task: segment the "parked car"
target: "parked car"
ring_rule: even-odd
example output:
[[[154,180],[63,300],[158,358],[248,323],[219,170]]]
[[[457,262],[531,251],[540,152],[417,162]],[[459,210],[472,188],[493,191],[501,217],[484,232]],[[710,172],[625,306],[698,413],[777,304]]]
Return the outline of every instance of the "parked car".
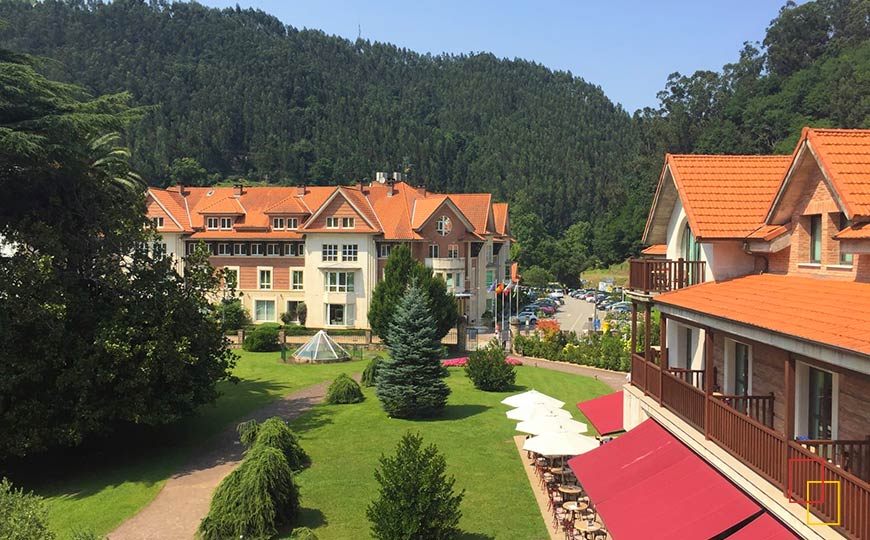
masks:
[[[611,313],[619,315],[620,314],[624,314],[632,312],[630,306],[615,305],[611,307]]]
[[[631,307],[631,303],[626,301],[620,301],[613,304],[610,308],[612,312],[618,308],[623,308],[623,307],[629,310],[630,312]]]
[[[517,315],[517,318],[521,324],[530,325],[537,324],[539,318],[536,314],[532,312],[525,311],[521,312]]]

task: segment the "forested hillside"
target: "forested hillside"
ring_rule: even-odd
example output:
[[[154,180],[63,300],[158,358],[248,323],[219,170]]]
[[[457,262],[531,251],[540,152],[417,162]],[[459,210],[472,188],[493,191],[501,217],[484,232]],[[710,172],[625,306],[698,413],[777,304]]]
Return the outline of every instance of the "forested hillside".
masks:
[[[0,3],[0,18],[9,24],[0,31],[3,46],[47,58],[40,70],[52,77],[80,84],[96,95],[129,90],[136,104],[154,107],[128,134],[136,168],[152,184],[161,185],[178,178],[208,182],[238,179],[276,183],[348,183],[371,177],[376,170],[406,170],[414,180],[439,191],[489,191],[512,204],[512,221],[522,265],[538,264],[569,283],[587,266],[620,260],[637,250],[644,221],[665,152],[788,153],[802,125],[864,127],[870,122],[870,1],[828,0],[785,6],[761,44],[749,44],[720,72],[701,71],[689,76],[673,74],[659,95],[660,105],[631,115],[609,101],[600,88],[566,72],[555,72],[529,61],[499,59],[489,54],[431,56],[361,39],[355,42],[289,26],[258,10],[208,9],[197,4],[117,0],[107,5],[94,1],[9,1]]]

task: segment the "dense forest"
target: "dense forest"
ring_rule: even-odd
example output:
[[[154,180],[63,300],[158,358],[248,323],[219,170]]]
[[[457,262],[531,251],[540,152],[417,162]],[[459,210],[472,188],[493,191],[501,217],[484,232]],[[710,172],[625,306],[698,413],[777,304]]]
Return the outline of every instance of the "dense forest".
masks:
[[[150,107],[148,114],[127,132],[134,167],[154,186],[177,181],[204,183],[240,179],[250,182],[329,184],[371,178],[377,170],[405,170],[413,180],[439,191],[492,191],[498,199],[510,201],[518,257],[524,266],[536,265],[571,283],[585,267],[618,261],[635,252],[665,152],[788,153],[802,126],[867,127],[870,122],[870,1],[822,0],[799,5],[788,3],[768,28],[763,43],[747,43],[720,72],[700,71],[688,76],[674,73],[658,96],[660,105],[630,114],[609,100],[601,89],[568,72],[553,71],[530,61],[499,59],[489,54],[432,56],[366,40],[351,41],[312,30],[298,30],[261,11],[246,9],[213,10],[194,3],[118,0],[108,4],[94,0],[0,2],[0,44],[44,59],[39,69],[48,76],[82,85],[95,95],[129,91],[135,104]]]

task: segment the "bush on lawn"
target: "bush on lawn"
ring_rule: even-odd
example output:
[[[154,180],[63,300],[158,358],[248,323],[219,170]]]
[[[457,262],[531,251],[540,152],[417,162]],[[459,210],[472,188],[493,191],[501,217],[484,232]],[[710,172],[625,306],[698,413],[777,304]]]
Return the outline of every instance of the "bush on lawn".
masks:
[[[48,529],[47,522],[47,509],[42,498],[32,493],[26,493],[21,489],[14,488],[8,479],[4,478],[0,481],[0,538],[7,540],[55,540],[55,534]]]
[[[310,459],[286,421],[279,417],[272,417],[260,423],[253,419],[239,424],[237,428],[242,444],[248,447],[250,452],[259,447],[269,447],[274,448],[282,452],[291,467],[295,472],[310,464]]]
[[[251,324],[251,318],[239,299],[230,299],[228,300],[222,300],[216,309],[221,325],[221,329],[225,332],[234,332],[246,326]]]
[[[379,356],[372,358],[362,374],[362,384],[367,387],[372,387],[376,385],[376,379],[378,370],[383,359]]]
[[[361,402],[364,398],[359,384],[346,374],[342,373],[332,382],[328,389],[326,397],[326,402],[330,404],[349,404]]]
[[[253,330],[244,338],[243,348],[245,351],[258,352],[267,352],[280,350],[280,346],[278,342],[278,327],[273,325],[260,325]]]
[[[246,454],[244,461],[220,483],[214,494],[208,515],[202,520],[199,530],[202,540],[225,540],[231,538],[243,538],[253,540],[265,540],[277,534],[277,528],[291,523],[299,514],[299,493],[293,477],[293,473],[283,453],[278,449],[268,446],[255,444]]]
[[[476,388],[486,391],[506,391],[512,387],[516,378],[516,372],[514,366],[506,362],[506,355],[500,343],[493,341],[483,348],[472,352],[469,356],[465,368],[465,372]]]
[[[388,457],[382,455],[379,460],[380,466],[374,473],[379,486],[378,498],[368,506],[366,513],[371,525],[372,536],[378,540],[405,540],[409,538],[417,538],[430,540],[456,540],[460,534],[458,526],[461,515],[460,505],[465,492],[454,493],[455,478],[446,476],[446,461],[433,444],[422,448],[423,440],[419,435],[406,433],[399,442],[394,456]]]
[[[312,530],[306,527],[302,527],[293,530],[290,536],[290,540],[318,540],[317,536],[316,536]]]

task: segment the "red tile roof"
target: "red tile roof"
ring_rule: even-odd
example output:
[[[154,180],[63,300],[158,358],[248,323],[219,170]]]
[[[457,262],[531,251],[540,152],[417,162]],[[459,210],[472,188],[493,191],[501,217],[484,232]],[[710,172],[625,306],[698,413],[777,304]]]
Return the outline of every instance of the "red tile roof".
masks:
[[[239,201],[235,196],[231,196],[216,201],[198,210],[198,214],[221,215],[239,215],[246,214],[244,207],[242,207]]]
[[[445,195],[416,199],[412,208],[412,218],[411,227],[416,230],[420,228],[447,199]]]
[[[780,225],[763,225],[747,236],[750,239],[758,239],[766,241],[772,240],[788,231],[787,227]]]
[[[665,256],[667,253],[667,244],[654,244],[642,250],[641,254],[645,255],[654,256]]]
[[[824,129],[804,128],[799,146],[803,141],[807,141],[841,199],[850,218],[870,218],[870,130],[844,129]]]
[[[865,223],[855,224],[846,228],[834,235],[834,238],[838,240],[853,240],[851,239],[859,240],[870,239],[870,223],[866,222]]]
[[[170,190],[161,190],[153,189],[148,192],[162,208],[174,219],[164,220],[164,226],[163,231],[179,232],[192,230],[190,223],[189,215],[186,208],[184,199],[178,192]]]
[[[450,198],[467,218],[475,226],[475,232],[479,235],[492,234],[496,232],[494,227],[490,219],[492,214],[492,198],[491,194],[449,194]]]
[[[492,207],[494,216],[496,232],[501,235],[507,235],[508,203],[493,203]]]
[[[677,307],[822,344],[828,346],[854,351],[870,356],[870,293],[870,283],[863,283],[792,276],[766,274],[747,276],[720,282],[709,282],[662,294],[655,298],[655,303]]]
[[[696,237],[702,239],[742,238],[753,232],[763,223],[771,202],[786,173],[791,162],[792,156],[679,155],[667,154],[666,162],[677,188],[690,225]]]

